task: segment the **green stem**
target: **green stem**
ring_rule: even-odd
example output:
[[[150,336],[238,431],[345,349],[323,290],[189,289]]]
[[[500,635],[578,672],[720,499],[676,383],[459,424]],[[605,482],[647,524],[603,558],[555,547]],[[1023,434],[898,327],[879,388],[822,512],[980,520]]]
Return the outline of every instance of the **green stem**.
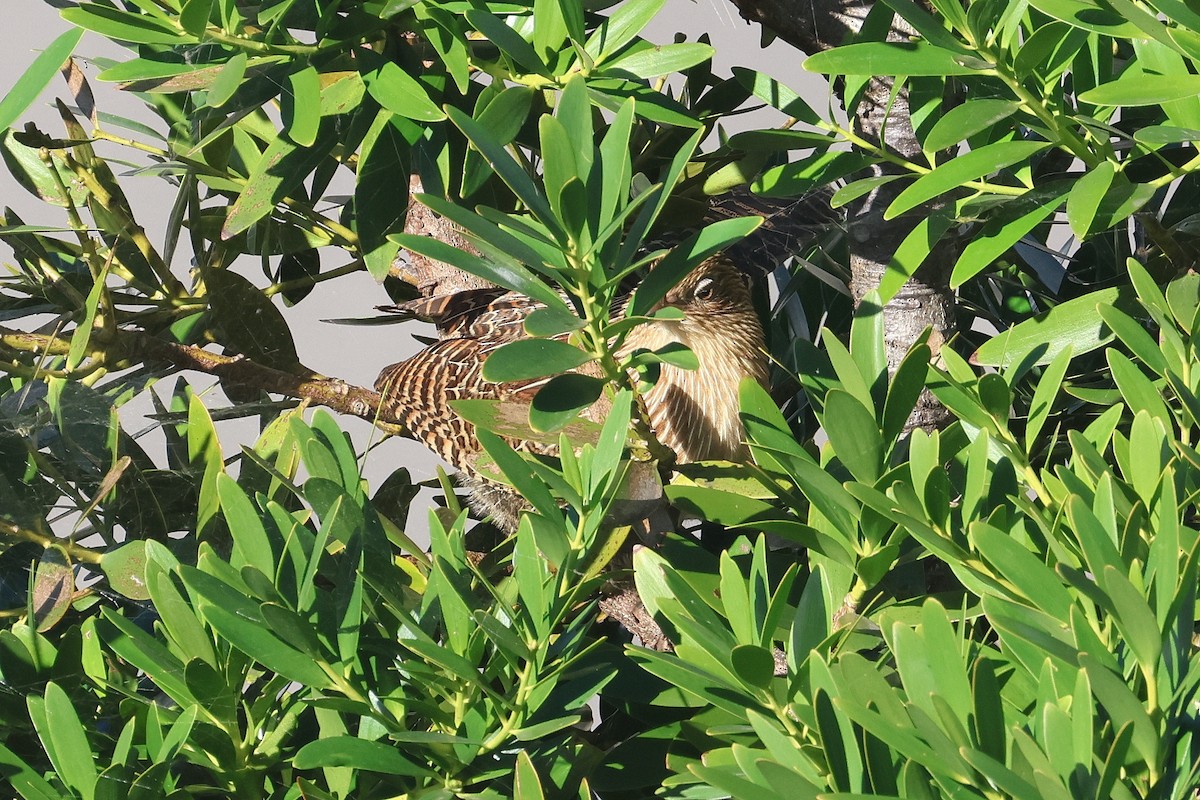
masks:
[[[92,564],[100,564],[102,559],[102,554],[52,535],[42,533],[24,528],[4,520],[0,520],[0,534],[11,538],[40,544],[45,548],[60,547],[76,562]]]
[[[204,38],[215,41],[228,46],[257,53],[268,54],[277,54],[309,56],[322,53],[326,50],[317,45],[299,45],[271,44],[253,39],[248,39],[230,34],[214,26],[211,26],[204,31]],[[350,42],[343,42],[338,44],[337,49],[352,47],[359,42],[360,38]]]
[[[927,167],[905,159],[835,123],[823,122],[821,127],[838,135],[854,146],[886,162],[921,176],[932,172],[936,167]],[[961,186],[997,195],[1017,197],[1024,195],[1030,190],[1026,187],[1017,187],[980,180],[964,181]]]
[[[354,261],[341,267],[313,276],[306,276],[270,285],[262,290],[265,296],[271,297],[282,292],[315,284],[360,271],[364,268],[360,261]]]
[[[512,703],[512,710],[506,717],[500,728],[480,746],[480,755],[489,753],[503,746],[517,727],[519,721],[523,718],[529,695],[532,690],[531,680],[533,669],[533,663],[531,659],[525,662],[518,674],[518,682],[517,691]]]
[[[1048,106],[1044,98],[1039,97],[1030,92],[1016,76],[1000,68],[1004,59],[987,47],[980,47],[980,55],[998,67],[988,71],[1007,85],[1009,89],[1028,111],[1038,118],[1046,127],[1057,135],[1060,144],[1066,148],[1089,168],[1097,166],[1102,160],[1069,126],[1063,124],[1064,116]]]

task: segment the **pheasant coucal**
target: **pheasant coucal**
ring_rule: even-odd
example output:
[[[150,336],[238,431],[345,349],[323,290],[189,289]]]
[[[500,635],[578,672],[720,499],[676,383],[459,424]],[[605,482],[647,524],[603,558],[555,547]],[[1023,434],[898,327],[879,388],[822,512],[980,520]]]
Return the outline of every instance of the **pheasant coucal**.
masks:
[[[700,364],[694,372],[663,363],[656,383],[644,396],[650,426],[660,442],[674,451],[679,462],[713,459],[743,460],[748,456],[738,412],[738,384],[748,376],[765,384],[768,374],[763,331],[753,307],[745,276],[722,254],[707,259],[666,295],[662,304],[678,307],[684,314],[683,319],[646,323],[632,330],[622,346],[622,353],[680,343],[693,350]],[[401,425],[460,471],[476,511],[492,515],[499,527],[514,530],[522,506],[512,493],[481,477],[473,462],[482,451],[471,424],[457,414],[449,403],[462,399],[490,399],[527,404],[546,379],[509,383],[492,383],[482,378],[482,366],[489,354],[505,344],[526,336],[523,321],[542,304],[499,288],[479,288],[405,304],[400,308],[435,321],[444,337],[410,359],[384,368],[375,385],[383,396],[382,421]],[[517,448],[536,453],[554,453],[554,445],[522,440],[509,442]],[[602,400],[590,411],[593,418],[603,417]]]

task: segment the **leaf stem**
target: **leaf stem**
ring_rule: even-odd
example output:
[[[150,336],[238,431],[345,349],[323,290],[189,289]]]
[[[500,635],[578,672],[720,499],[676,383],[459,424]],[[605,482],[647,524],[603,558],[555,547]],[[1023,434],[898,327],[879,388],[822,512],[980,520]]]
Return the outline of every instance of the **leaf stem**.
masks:
[[[78,562],[92,564],[100,564],[103,554],[52,535],[40,533],[17,525],[8,521],[0,519],[0,534],[12,538],[39,544],[46,548],[55,547],[60,547],[73,559]]]

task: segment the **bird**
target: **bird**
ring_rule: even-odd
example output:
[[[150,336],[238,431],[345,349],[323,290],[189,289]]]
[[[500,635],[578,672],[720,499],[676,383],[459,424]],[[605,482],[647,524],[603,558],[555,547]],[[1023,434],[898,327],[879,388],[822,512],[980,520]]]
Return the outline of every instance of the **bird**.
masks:
[[[723,253],[707,258],[664,296],[658,307],[672,306],[683,312],[682,318],[656,319],[633,328],[620,347],[619,357],[641,349],[655,350],[674,343],[685,345],[696,355],[699,365],[695,371],[663,363],[655,382],[643,395],[649,425],[657,440],[673,452],[680,463],[708,460],[747,461],[749,454],[739,413],[739,384],[746,377],[767,385],[768,363],[762,326],[753,307],[746,275]],[[496,287],[482,287],[406,303],[396,308],[434,321],[443,337],[407,360],[383,368],[374,386],[383,398],[379,416],[384,423],[401,426],[460,472],[460,481],[468,488],[472,507],[504,530],[514,531],[524,504],[510,490],[491,481],[475,466],[482,449],[471,423],[453,411],[452,402],[464,399],[485,399],[527,405],[546,379],[498,384],[485,380],[482,373],[487,357],[501,346],[527,336],[522,322],[542,304],[521,294]],[[526,439],[509,441],[517,449],[536,454],[556,454],[557,448],[553,443]],[[592,418],[603,418],[603,399],[592,410]]]

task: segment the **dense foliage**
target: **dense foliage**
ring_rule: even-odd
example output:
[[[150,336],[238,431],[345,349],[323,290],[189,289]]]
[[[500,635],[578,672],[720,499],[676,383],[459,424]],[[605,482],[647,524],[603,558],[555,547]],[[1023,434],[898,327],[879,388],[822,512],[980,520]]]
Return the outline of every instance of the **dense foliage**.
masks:
[[[857,41],[811,57],[852,112],[870,75],[898,76],[927,164],[898,158],[759,72],[713,76],[707,42],[648,43],[638,36],[662,2],[582,5],[572,2],[122,0],[63,4],[74,29],[50,44],[0,103],[1,150],[10,173],[53,208],[29,223],[7,210],[0,233],[14,253],[0,293],[0,773],[21,797],[719,797],[1188,798],[1200,785],[1196,644],[1200,399],[1200,278],[1194,275],[1200,16],[1176,0],[886,3],[873,5]],[[414,488],[403,466],[372,492],[334,415],[278,398],[319,396],[276,301],[319,303],[339,278],[363,268],[382,281],[402,245],[546,302],[529,333],[573,337],[545,350],[544,375],[594,359],[607,380],[552,380],[522,432],[564,441],[561,459],[532,460],[483,432],[493,465],[531,504],[517,533],[484,556],[466,549],[468,517],[449,485],[430,520],[407,520]],[[730,531],[728,548],[678,532],[632,558],[638,593],[675,646],[671,654],[634,646],[596,611],[629,528],[612,524],[627,473],[647,455],[631,372],[692,357],[678,350],[614,355],[620,340],[696,262],[754,230],[756,218],[709,224],[665,254],[650,244],[661,230],[697,220],[702,197],[745,182],[764,195],[800,195],[843,179],[833,203],[854,203],[885,181],[910,180],[888,214],[939,201],[900,250],[879,291],[851,313],[838,244],[792,264],[769,328],[784,406],[753,384],[740,397],[754,464],[691,464],[665,486],[672,506]],[[889,373],[879,307],[947,236],[967,242],[953,267],[963,342],[918,341]],[[132,55],[97,76],[145,99],[155,126],[110,116],[71,61],[61,136],[16,124],[78,45],[83,28],[129,45]],[[476,253],[401,233],[411,172],[421,176],[425,203],[460,226]],[[133,219],[128,185],[155,178],[178,188],[164,248]],[[166,453],[148,453],[119,411],[137,397],[153,402]],[[781,109],[780,128],[725,135],[726,119],[750,102]],[[943,431],[907,431],[905,421],[926,389],[954,415]],[[621,319],[606,313],[623,279],[660,259]],[[519,348],[498,351],[491,377],[533,377]],[[257,417],[259,439],[236,447],[220,419]],[[601,426],[583,424],[576,412],[606,392],[614,410]],[[195,388],[186,368],[219,375],[228,405]],[[919,33],[911,41],[885,42],[894,14]],[[329,187],[349,174],[355,193],[336,202]],[[880,161],[903,172],[854,179]],[[428,551],[403,530],[428,525]],[[492,409],[462,409],[496,428]]]

